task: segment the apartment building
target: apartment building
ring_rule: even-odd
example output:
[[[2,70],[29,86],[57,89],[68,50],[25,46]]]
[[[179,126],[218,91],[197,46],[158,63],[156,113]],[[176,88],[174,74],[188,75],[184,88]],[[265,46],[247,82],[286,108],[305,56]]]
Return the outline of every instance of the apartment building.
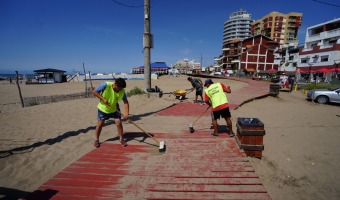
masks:
[[[259,35],[261,34],[277,42],[281,45],[288,44],[294,44],[298,45],[299,42],[297,38],[298,30],[300,28],[302,20],[302,13],[292,12],[287,14],[283,14],[278,12],[272,12],[267,15],[258,20],[257,20],[252,23],[251,32],[254,35]]]
[[[340,70],[338,69],[340,64],[340,17],[323,23],[312,26],[307,28],[305,40],[304,48],[299,50],[299,56],[298,69],[300,72],[315,73],[320,72],[327,73],[332,73],[336,77]]]
[[[258,36],[249,37],[245,39],[241,39],[237,38],[224,44],[222,51],[224,52],[220,58],[221,62],[220,66],[225,69],[234,70],[240,72],[245,71],[253,73],[253,72],[266,71],[271,69],[278,70],[279,64],[275,59],[274,51],[278,48],[279,44],[271,39],[263,35],[256,35]]]
[[[223,42],[223,44],[227,43],[227,42],[237,38],[246,38],[252,36],[251,31],[252,24],[255,20],[252,20],[251,16],[248,12],[241,9],[240,11],[234,12],[230,15],[229,20],[224,23]]]

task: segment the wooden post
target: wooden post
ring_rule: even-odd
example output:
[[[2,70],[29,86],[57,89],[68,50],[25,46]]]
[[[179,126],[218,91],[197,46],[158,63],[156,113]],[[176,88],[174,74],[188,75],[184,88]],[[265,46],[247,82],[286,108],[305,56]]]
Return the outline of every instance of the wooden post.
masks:
[[[85,97],[89,96],[87,94],[87,84],[86,77],[86,73],[84,65],[84,63],[83,63],[84,77],[85,75],[84,79],[85,85]]]
[[[92,83],[91,74],[89,70],[88,74],[89,72],[89,76],[91,88],[92,91],[94,89]]]
[[[18,89],[21,102],[22,106],[23,108],[24,106],[24,104],[22,96],[20,87],[19,82],[19,80],[18,71],[14,71],[16,72],[16,81]]]

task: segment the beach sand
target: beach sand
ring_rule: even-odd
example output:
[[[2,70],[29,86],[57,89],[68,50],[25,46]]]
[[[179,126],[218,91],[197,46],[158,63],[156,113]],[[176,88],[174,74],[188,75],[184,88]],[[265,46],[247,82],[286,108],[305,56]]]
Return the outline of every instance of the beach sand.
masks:
[[[340,199],[340,175],[339,171],[340,155],[339,145],[340,139],[340,110],[338,105],[320,105],[305,100],[305,95],[300,91],[290,93],[281,92],[279,98],[268,97],[252,101],[243,105],[237,109],[231,111],[234,130],[236,131],[236,122],[238,117],[251,117],[260,119],[265,124],[264,149],[262,159],[248,157],[254,168],[273,199]],[[21,196],[33,191],[60,171],[93,149],[93,142],[98,99],[94,98],[88,98],[57,102],[22,108],[20,101],[17,85],[1,81],[0,86],[0,132],[1,136],[0,155],[0,198],[8,195]],[[158,117],[152,114],[179,102],[173,95],[164,94],[162,98],[154,96],[139,95],[130,97],[130,114],[142,116],[135,120],[147,130],[151,130],[156,127],[158,132],[171,133],[178,133],[189,126],[187,122],[197,118],[179,117],[171,121],[167,121],[165,116],[161,122],[155,123]],[[23,97],[28,97],[78,93],[85,90],[85,82],[70,82],[72,83],[20,85]],[[185,76],[175,77],[163,76],[156,80],[152,80],[152,86],[158,86],[165,92],[170,92],[180,89],[187,89],[191,87]],[[116,127],[108,123],[103,129],[100,140],[104,141],[116,136]],[[236,92],[248,84],[229,80],[218,80],[232,87],[232,92]],[[144,89],[145,81],[127,81],[127,92],[136,86]],[[138,131],[134,126],[124,123],[124,131]],[[186,101],[192,101],[194,97],[194,91],[186,96]],[[101,81],[93,81],[93,87],[99,85]],[[209,124],[209,118],[205,117],[204,123]]]

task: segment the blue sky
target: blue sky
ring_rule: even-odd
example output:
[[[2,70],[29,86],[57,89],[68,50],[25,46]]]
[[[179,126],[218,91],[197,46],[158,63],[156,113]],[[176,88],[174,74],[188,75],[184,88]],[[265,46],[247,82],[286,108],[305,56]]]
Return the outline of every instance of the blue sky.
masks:
[[[130,72],[131,68],[144,65],[143,43],[144,21],[144,0],[4,0],[0,0],[0,73],[14,73],[18,71],[22,73],[33,73],[33,69],[54,68],[64,70],[70,73],[74,71],[83,71],[83,62],[87,72]],[[229,19],[230,14],[241,9],[245,10],[251,14],[253,19],[257,20],[273,11],[284,13],[299,12],[303,14],[302,26],[299,30],[298,38],[300,43],[304,42],[306,28],[321,23],[340,17],[340,0],[240,0],[236,1],[226,0],[151,0],[151,32],[154,36],[154,47],[151,51],[151,62],[164,61],[170,66],[180,60],[185,58],[191,60],[202,61],[203,66],[213,65],[213,58],[221,55],[223,26],[224,22]]]

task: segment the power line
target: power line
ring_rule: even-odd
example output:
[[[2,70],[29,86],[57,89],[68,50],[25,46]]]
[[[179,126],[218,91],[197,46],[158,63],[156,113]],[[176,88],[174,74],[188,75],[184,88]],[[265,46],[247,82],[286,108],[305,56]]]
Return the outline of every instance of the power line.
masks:
[[[340,5],[337,5],[325,2],[317,0],[313,0],[313,1],[327,5],[333,6],[336,7],[340,7]]]
[[[129,5],[119,2],[115,0],[112,0],[112,2],[113,2],[120,5],[127,7],[134,8],[139,8],[145,6],[143,5],[139,5],[135,6],[133,5]]]

